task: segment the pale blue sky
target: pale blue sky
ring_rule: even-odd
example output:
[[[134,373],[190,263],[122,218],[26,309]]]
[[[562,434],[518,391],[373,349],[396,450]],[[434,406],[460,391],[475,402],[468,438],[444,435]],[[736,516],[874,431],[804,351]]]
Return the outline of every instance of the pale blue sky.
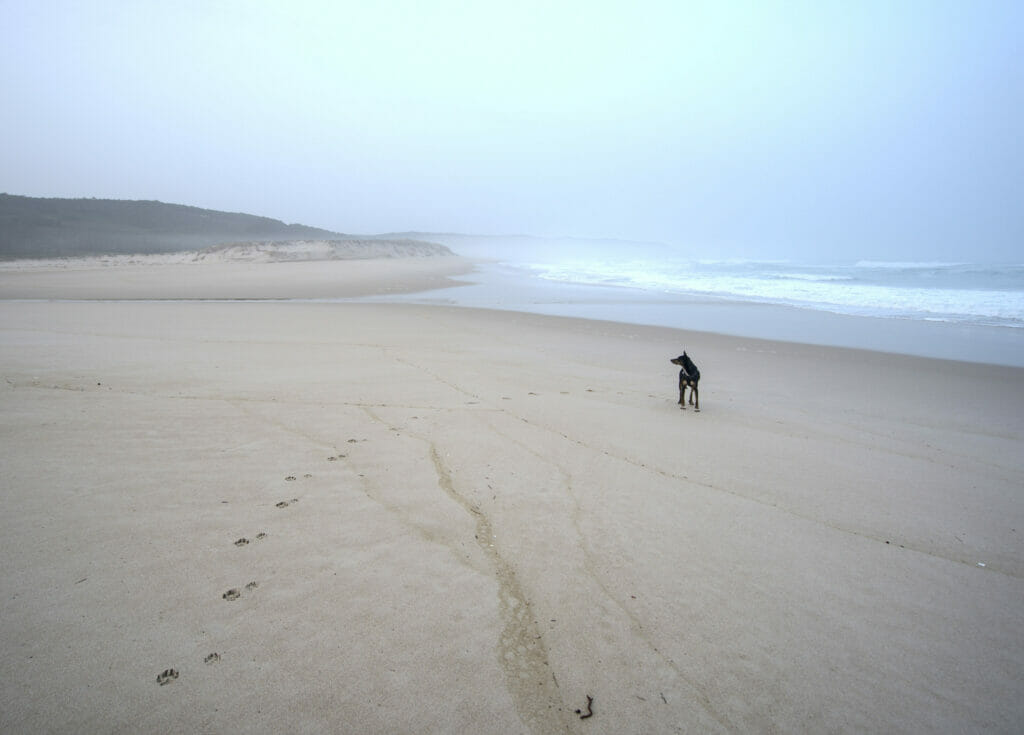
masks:
[[[679,243],[704,254],[847,258],[1024,260],[1024,2],[946,2],[466,2],[65,2],[0,0],[0,191],[37,196],[150,199],[259,214],[350,233],[410,230],[614,237]]]

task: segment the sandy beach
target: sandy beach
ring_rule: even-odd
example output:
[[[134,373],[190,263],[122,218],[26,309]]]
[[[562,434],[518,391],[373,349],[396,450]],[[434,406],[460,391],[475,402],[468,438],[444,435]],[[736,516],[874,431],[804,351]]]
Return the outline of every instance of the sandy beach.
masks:
[[[583,733],[826,732],[1019,732],[1024,721],[1024,370],[588,320],[436,305],[243,301],[237,299],[327,298],[436,288],[473,267],[466,259],[441,257],[321,263],[77,266],[0,271],[0,422],[4,512],[0,520],[0,730],[7,732]],[[685,348],[701,368],[701,412],[677,407],[675,356]]]

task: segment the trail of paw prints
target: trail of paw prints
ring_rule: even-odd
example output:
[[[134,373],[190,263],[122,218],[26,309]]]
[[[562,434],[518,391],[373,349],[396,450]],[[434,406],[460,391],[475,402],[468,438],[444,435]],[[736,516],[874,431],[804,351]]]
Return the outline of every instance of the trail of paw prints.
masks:
[[[168,668],[157,675],[156,679],[157,685],[164,686],[178,679],[179,677],[179,671],[173,668]],[[204,657],[204,663],[209,665],[220,661],[221,657],[217,652],[213,652]]]
[[[334,462],[345,459],[347,458],[347,454],[339,452],[335,455],[329,456],[325,459],[330,462]],[[349,444],[356,444],[368,441],[366,438],[359,439],[351,438],[345,441]],[[418,418],[417,416],[412,418]],[[311,475],[307,475],[308,478]]]
[[[241,537],[234,542],[234,545],[238,547],[243,547],[248,545],[252,542],[246,537]],[[254,540],[259,541],[265,539],[268,535],[264,532],[260,532],[254,536]]]
[[[280,508],[285,508],[298,502],[299,498],[292,498],[290,501],[286,500],[282,500],[275,504],[275,507]],[[287,482],[295,482],[298,478],[294,475],[288,475],[283,479]],[[303,479],[310,479],[314,476],[310,473],[306,473],[302,475]]]
[[[238,588],[231,588],[222,594],[222,599],[230,602],[239,599],[242,593]],[[248,593],[254,590],[259,586],[257,581],[252,581],[245,585],[245,589]]]

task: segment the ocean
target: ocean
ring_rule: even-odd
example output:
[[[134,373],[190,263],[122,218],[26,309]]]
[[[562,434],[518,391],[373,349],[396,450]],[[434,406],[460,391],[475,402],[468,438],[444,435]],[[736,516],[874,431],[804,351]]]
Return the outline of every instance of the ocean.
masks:
[[[427,293],[369,298],[379,300],[447,304],[650,325],[798,343],[837,346],[946,359],[1024,367],[1024,264],[867,261],[825,264],[783,260],[721,260],[675,257],[658,248],[579,248],[575,254],[525,241],[527,247],[472,250],[464,240],[449,243],[457,252],[484,259],[472,275],[458,279],[466,285]]]
[[[817,265],[789,261],[625,259],[537,262],[528,264],[525,269],[541,279],[563,283],[613,286],[666,294],[706,296],[735,301],[764,303],[857,316],[933,321],[1024,329],[1024,264],[1002,264],[862,261],[850,264]]]

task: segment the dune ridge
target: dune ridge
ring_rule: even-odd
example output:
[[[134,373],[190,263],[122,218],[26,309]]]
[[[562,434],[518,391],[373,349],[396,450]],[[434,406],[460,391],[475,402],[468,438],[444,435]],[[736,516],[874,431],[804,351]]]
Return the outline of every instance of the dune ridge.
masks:
[[[435,243],[405,239],[391,240],[357,239],[328,239],[324,240],[258,241],[229,242],[202,249],[165,253],[111,254],[49,258],[30,258],[0,261],[0,270],[40,270],[70,268],[114,267],[131,265],[149,266],[223,263],[264,263],[450,256],[455,255],[448,247]]]

